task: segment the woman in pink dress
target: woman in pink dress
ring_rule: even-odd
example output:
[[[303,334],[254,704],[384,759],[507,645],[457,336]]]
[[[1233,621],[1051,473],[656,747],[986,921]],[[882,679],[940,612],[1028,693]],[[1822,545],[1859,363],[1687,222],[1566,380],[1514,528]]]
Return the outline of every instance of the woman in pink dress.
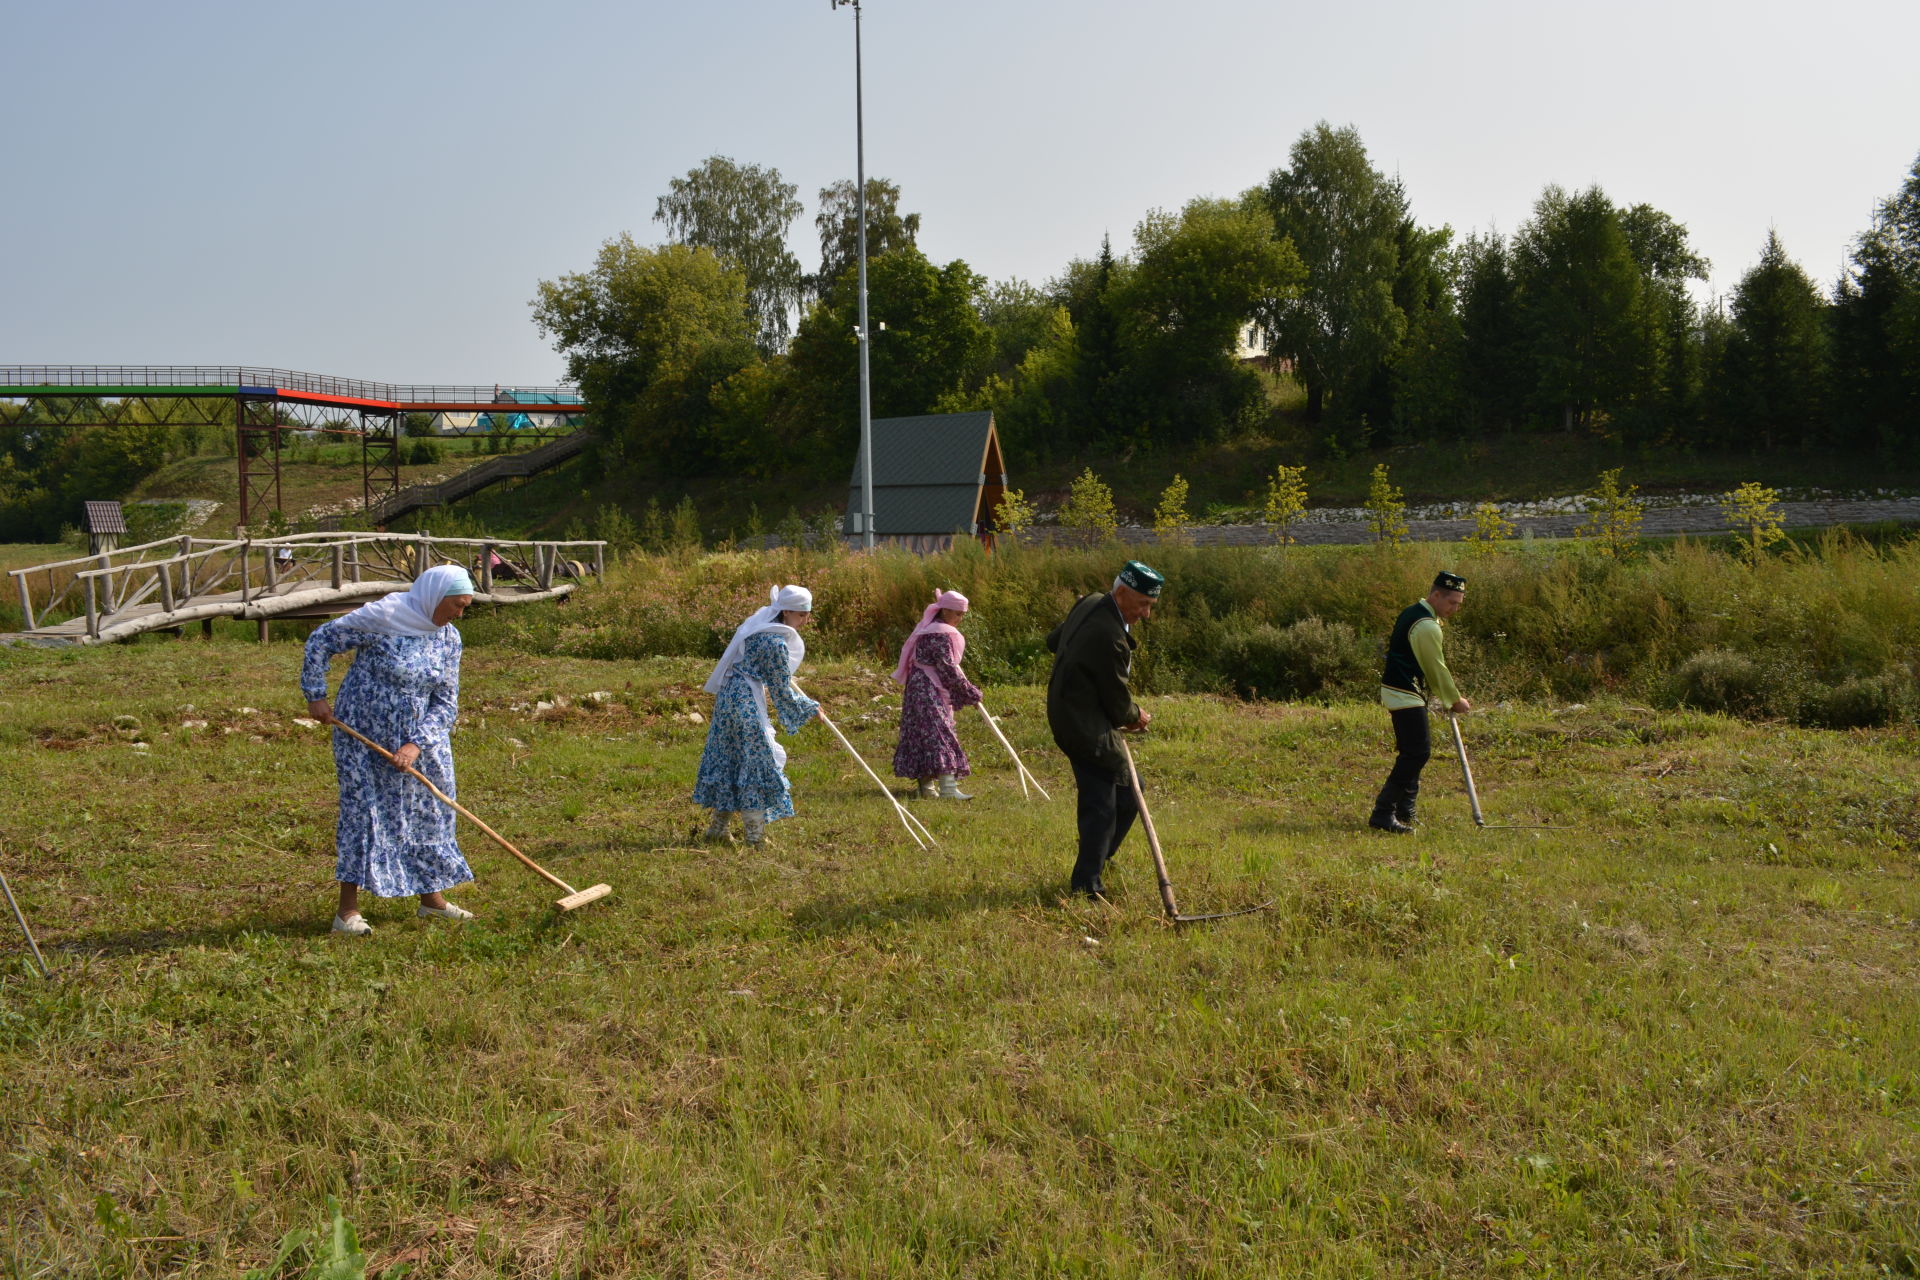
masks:
[[[954,729],[954,710],[981,702],[982,695],[960,670],[966,642],[957,625],[968,609],[968,598],[950,589],[939,593],[903,646],[893,678],[905,686],[900,723],[900,736],[894,759],[894,775],[916,781],[920,798],[971,799],[959,789],[958,779],[971,773],[968,760]]]

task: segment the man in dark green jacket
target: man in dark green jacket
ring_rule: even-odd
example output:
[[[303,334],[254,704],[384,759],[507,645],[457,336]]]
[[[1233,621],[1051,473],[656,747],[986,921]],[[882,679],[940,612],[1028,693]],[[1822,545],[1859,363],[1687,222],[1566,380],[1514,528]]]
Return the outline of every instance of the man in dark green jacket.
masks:
[[[1054,739],[1071,764],[1077,785],[1079,849],[1070,884],[1071,892],[1096,897],[1105,893],[1102,871],[1138,815],[1117,733],[1144,731],[1152,717],[1133,700],[1127,684],[1135,642],[1131,625],[1148,618],[1165,582],[1162,576],[1138,561],[1129,561],[1116,579],[1110,592],[1083,597],[1045,641],[1055,657],[1048,688],[1047,715]]]

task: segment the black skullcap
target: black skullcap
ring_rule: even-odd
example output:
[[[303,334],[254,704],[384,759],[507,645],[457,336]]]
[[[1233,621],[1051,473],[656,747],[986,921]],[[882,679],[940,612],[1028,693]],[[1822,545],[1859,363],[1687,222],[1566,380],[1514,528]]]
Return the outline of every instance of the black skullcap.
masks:
[[[1450,571],[1443,571],[1438,572],[1433,583],[1432,589],[1457,591],[1464,592],[1466,588],[1466,580],[1461,576]]]

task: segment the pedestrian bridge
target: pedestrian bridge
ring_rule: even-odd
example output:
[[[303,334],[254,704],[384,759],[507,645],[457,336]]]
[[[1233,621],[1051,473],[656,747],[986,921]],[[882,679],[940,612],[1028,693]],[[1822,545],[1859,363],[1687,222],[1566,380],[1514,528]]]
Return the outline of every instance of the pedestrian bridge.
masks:
[[[10,639],[41,643],[98,644],[199,622],[208,633],[216,617],[256,621],[263,641],[275,620],[334,617],[378,596],[407,588],[422,570],[440,564],[458,564],[470,570],[477,588],[476,602],[513,604],[565,598],[586,578],[604,574],[604,542],[439,538],[403,533],[358,532],[297,534],[265,539],[216,540],[183,536],[7,572],[14,579],[23,628]]]

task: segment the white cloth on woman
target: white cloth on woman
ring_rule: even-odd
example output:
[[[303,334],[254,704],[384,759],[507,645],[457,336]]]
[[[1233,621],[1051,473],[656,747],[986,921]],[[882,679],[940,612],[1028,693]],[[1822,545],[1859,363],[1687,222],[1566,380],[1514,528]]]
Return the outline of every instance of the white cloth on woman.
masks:
[[[426,569],[405,592],[395,592],[372,601],[336,620],[341,628],[387,635],[425,637],[437,635],[443,626],[432,621],[435,611],[447,596],[475,594],[475,588],[468,571],[457,565],[441,565]]]
[[[805,644],[798,631],[781,620],[787,611],[812,612],[812,593],[804,587],[790,584],[771,588],[769,605],[749,616],[736,630],[727,648],[703,687],[707,692],[717,695],[742,658],[747,640],[763,632],[775,632],[785,643],[789,674],[797,672],[804,658]],[[762,681],[742,674],[752,688],[752,701],[760,728],[771,750],[777,769],[784,771],[788,753],[779,742],[767,709],[766,686]]]

